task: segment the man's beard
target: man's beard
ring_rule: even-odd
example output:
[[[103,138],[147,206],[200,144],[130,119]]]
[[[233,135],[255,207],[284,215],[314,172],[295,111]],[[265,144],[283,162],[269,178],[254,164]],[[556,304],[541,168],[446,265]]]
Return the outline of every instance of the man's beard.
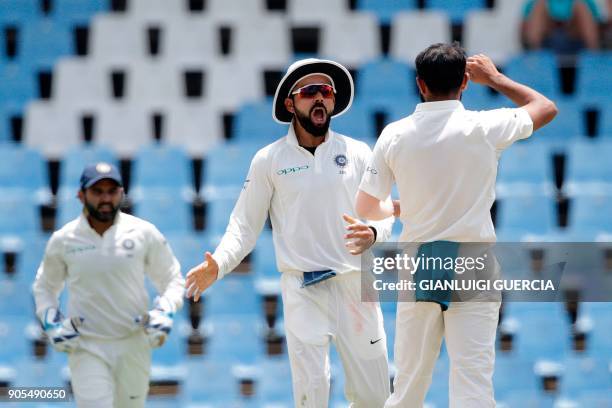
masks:
[[[302,127],[310,134],[316,137],[321,137],[325,136],[328,131],[330,125],[331,115],[322,103],[318,103],[312,106],[307,116],[296,109],[294,115]],[[324,109],[327,116],[326,120],[323,124],[319,125],[315,125],[310,118],[315,108],[320,108]]]
[[[113,221],[116,215],[119,210],[119,205],[115,207],[109,203],[105,203],[100,205],[96,208],[86,200],[84,204],[87,210],[87,211],[90,216],[98,221],[106,223],[107,222]],[[110,211],[104,212],[99,211],[99,208],[103,205],[105,206],[110,205],[111,209]]]

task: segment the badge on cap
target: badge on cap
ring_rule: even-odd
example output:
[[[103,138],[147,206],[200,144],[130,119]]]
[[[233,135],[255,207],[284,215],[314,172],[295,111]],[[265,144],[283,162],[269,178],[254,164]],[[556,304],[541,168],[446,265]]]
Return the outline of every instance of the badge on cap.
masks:
[[[111,166],[107,163],[105,163],[101,162],[103,163],[98,163],[96,166],[96,171],[100,173],[109,173],[111,170]]]

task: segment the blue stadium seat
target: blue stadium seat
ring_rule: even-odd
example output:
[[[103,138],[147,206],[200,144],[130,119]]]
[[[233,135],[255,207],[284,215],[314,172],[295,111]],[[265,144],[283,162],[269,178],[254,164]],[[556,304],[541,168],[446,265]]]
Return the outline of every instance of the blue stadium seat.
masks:
[[[76,189],[69,194],[67,190],[62,194],[57,196],[57,209],[55,219],[55,228],[58,229],[79,216],[83,209],[83,205],[76,196],[78,190]]]
[[[206,202],[205,231],[215,237],[223,235],[225,232],[233,209],[237,199],[231,198],[227,198],[223,199],[216,199]]]
[[[4,64],[0,69],[0,81],[3,85],[0,89],[0,101],[2,101],[5,107],[9,107],[21,110],[29,100],[36,98],[38,94],[36,82],[36,78],[33,71],[16,63],[9,64]]]
[[[497,186],[496,186],[499,196],[523,194],[544,194],[552,192],[554,188],[553,167],[552,155],[547,145],[542,143],[520,142],[514,145],[502,153],[498,169]]]
[[[503,69],[504,73],[512,79],[516,81],[527,85],[550,98],[556,99],[560,93],[560,82],[556,59],[552,52],[546,51],[536,51],[522,54],[517,56],[508,62],[508,63]]]
[[[81,174],[84,168],[89,164],[104,161],[118,166],[118,157],[108,148],[93,144],[84,144],[73,147],[67,151],[63,158],[60,168],[60,179],[59,184],[60,192],[65,191],[69,196],[74,197],[79,188],[79,182]]]
[[[501,401],[499,401],[502,406],[511,408],[515,407],[528,408],[551,408],[555,407],[555,395],[547,395],[542,392],[530,391],[524,391],[520,390],[512,393]]]
[[[0,235],[9,235],[22,236],[40,231],[40,215],[34,199],[27,194],[14,193],[10,195],[4,195],[0,196]]]
[[[152,364],[154,365],[173,366],[181,363],[185,360],[187,353],[187,341],[185,336],[183,336],[180,329],[181,325],[185,323],[181,317],[176,316],[173,323],[173,329],[162,346],[153,350],[152,357]]]
[[[486,3],[482,0],[455,0],[451,1],[439,0],[426,0],[426,7],[429,9],[438,9],[449,14],[451,21],[455,24],[462,23],[465,14],[470,11],[474,10],[483,9]]]
[[[14,113],[15,109],[11,110],[10,107],[5,107],[0,101],[0,144],[2,144],[12,140],[11,120],[10,119]]]
[[[255,274],[258,278],[275,279],[280,279],[280,275],[278,272],[276,261],[272,235],[269,231],[264,230],[264,231],[259,237],[253,252],[252,263],[252,267]]]
[[[519,240],[522,235],[529,234],[545,234],[553,232],[556,227],[556,213],[553,199],[544,195],[528,195],[526,196],[516,196],[506,197],[499,202],[497,217],[496,230],[507,236],[514,234]]]
[[[563,187],[569,195],[584,194],[591,192],[612,193],[612,166],[610,166],[609,159],[612,155],[612,142],[600,140],[586,141],[578,142],[568,145],[566,152],[566,173],[564,185]]]
[[[555,143],[556,142],[564,142],[584,136],[586,132],[584,117],[583,113],[578,104],[569,102],[565,102],[555,101],[559,111],[558,115],[550,123],[534,132],[533,137],[543,141]]]
[[[30,323],[30,319],[19,316],[2,316],[0,319],[0,343],[3,345],[0,348],[0,361],[4,364],[17,361],[27,355],[30,351],[30,345],[29,341],[26,337],[25,332],[26,326]]]
[[[353,103],[350,109],[342,115],[332,119],[331,129],[339,133],[368,143],[376,139],[376,127],[373,113],[364,104],[353,102]]]
[[[48,181],[47,165],[41,154],[34,150],[18,144],[8,143],[0,143],[0,184],[3,188],[4,194],[9,194],[13,193],[22,194],[37,195],[40,201],[46,201],[50,195],[50,191],[47,185]]]
[[[154,224],[162,233],[179,232],[187,233],[193,231],[193,225],[192,208],[189,202],[185,201],[177,192],[171,190],[161,189],[141,189],[139,195],[139,201],[134,203],[134,214]]]
[[[399,105],[408,107],[408,110],[419,102],[418,96],[415,89],[415,75],[408,65],[391,59],[379,59],[366,64],[358,70],[356,83],[357,89],[356,93],[362,104],[366,105],[371,109],[379,109],[387,112]]]
[[[495,359],[495,368],[493,378],[493,382],[496,399],[503,401],[505,397],[513,392],[518,391],[535,392],[539,385],[533,367],[533,362],[529,360],[516,356],[516,353],[498,352]]]
[[[241,106],[234,116],[233,137],[235,141],[260,144],[261,147],[278,139],[287,134],[288,129],[287,125],[277,123],[271,118],[272,108],[272,104],[271,100],[266,100],[261,102],[247,103]]]
[[[135,188],[162,188],[177,191],[184,190],[193,191],[193,185],[190,159],[183,149],[178,147],[153,144],[140,149],[134,158],[133,169],[133,180],[131,184]]]
[[[257,151],[264,146],[252,140],[250,143],[227,143],[211,149],[205,158],[203,169],[203,179],[202,192],[205,199],[208,200],[220,198],[231,198],[235,200],[241,191],[249,169],[251,161]]]
[[[200,263],[204,260],[204,252],[207,250],[211,251],[215,248],[211,247],[207,234],[186,233],[171,233],[166,235],[167,238],[172,250],[182,266],[183,271],[187,271],[192,267]]]
[[[191,402],[206,402],[212,404],[211,407],[217,407],[220,400],[229,396],[234,396],[237,392],[237,385],[235,380],[231,374],[231,362],[225,359],[208,353],[205,358],[194,358],[185,363],[188,368],[188,374],[185,381],[184,394],[187,400]]]
[[[0,313],[4,316],[15,316],[28,319],[33,318],[35,310],[34,301],[32,295],[31,286],[33,282],[33,277],[28,281],[19,277],[15,277],[18,279],[5,278],[6,275],[0,273],[0,294],[3,298],[0,301]]]
[[[0,10],[2,11],[0,14],[0,24],[12,24],[25,23],[42,15],[42,11],[40,7],[40,1],[36,0],[0,0]]]
[[[612,233],[612,195],[580,195],[572,198],[570,205],[569,212],[568,227],[574,231],[585,234],[589,233],[604,232]]]
[[[23,237],[24,244],[20,245],[21,247],[15,250],[17,255],[16,264],[16,273],[13,279],[24,284],[28,287],[33,283],[38,268],[43,258],[44,251],[46,247],[49,238],[49,234],[31,234]]]
[[[79,25],[86,25],[92,16],[97,13],[107,11],[109,7],[109,0],[55,0],[52,12],[52,16],[54,20],[67,26],[76,24]]]
[[[27,357],[23,356],[15,364],[18,369],[15,381],[15,386],[28,387],[34,384],[47,387],[64,387],[65,383],[61,375],[58,375],[61,371],[63,367],[67,365],[67,354],[56,352],[49,348],[47,356],[43,359],[39,360],[32,356]]]
[[[247,315],[243,317],[231,316],[216,316],[211,314],[212,318],[207,321],[210,325],[210,332],[209,347],[207,354],[216,358],[222,358],[233,363],[240,363],[244,364],[253,363],[264,356],[264,345],[259,322],[253,315]]]
[[[261,301],[255,290],[254,280],[249,276],[238,276],[234,274],[226,277],[209,289],[206,300],[206,314],[213,317],[222,316],[232,316],[236,317],[241,316],[250,316],[256,321],[255,317],[263,313]]]
[[[465,109],[477,111],[497,109],[503,107],[509,107],[513,105],[509,100],[493,93],[485,86],[473,83],[469,83],[468,88],[463,93],[461,99]]]
[[[601,392],[585,392],[579,397],[578,402],[580,407],[606,408],[612,406],[612,396],[609,390]]]
[[[576,87],[576,91],[579,99],[586,105],[592,105],[601,102],[608,102],[612,93],[612,81],[606,79],[612,77],[612,52],[608,51],[599,53],[591,52],[583,52],[578,59]]]
[[[563,362],[563,373],[561,377],[561,381],[560,388],[563,393],[569,395],[577,395],[582,392],[593,391],[603,391],[612,389],[612,376],[609,370],[608,363],[602,354],[596,357],[576,355],[569,355]]]
[[[612,138],[612,100],[607,100],[607,101],[599,105],[598,129],[598,133],[599,137],[604,137],[610,139]]]
[[[418,6],[416,0],[357,0],[356,9],[360,11],[365,11],[374,13],[378,17],[380,24],[390,24],[393,17],[397,12],[413,10]]]
[[[21,46],[18,52],[18,57],[20,62],[23,67],[31,67],[35,69],[51,69],[59,57],[74,54],[75,50],[70,31],[65,27],[48,18],[36,20],[23,25]]]
[[[262,359],[258,364],[261,372],[260,380],[256,387],[257,393],[261,402],[282,401],[289,402],[293,407],[292,400],[292,384],[290,367],[288,359],[284,356],[272,357]]]

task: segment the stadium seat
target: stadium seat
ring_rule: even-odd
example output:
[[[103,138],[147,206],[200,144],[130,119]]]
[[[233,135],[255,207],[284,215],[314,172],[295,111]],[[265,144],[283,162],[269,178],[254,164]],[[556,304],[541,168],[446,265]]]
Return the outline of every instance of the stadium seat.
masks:
[[[0,320],[0,341],[3,345],[0,349],[0,360],[4,366],[4,364],[15,362],[27,354],[30,345],[25,336],[25,329],[30,319],[26,319],[22,316],[3,316]]]
[[[152,119],[153,111],[138,105],[125,102],[119,103],[110,103],[101,105],[97,113],[96,120],[96,127],[94,131],[94,142],[110,147],[120,158],[128,158],[134,156],[140,147],[153,142],[153,121]]]
[[[92,20],[89,40],[91,57],[100,65],[104,67],[115,66],[124,66],[129,64],[139,58],[145,58],[147,54],[146,30],[143,24],[138,24],[128,17],[117,13],[96,15]],[[192,37],[197,37],[198,32],[191,32]]]
[[[348,13],[348,3],[344,0],[288,0],[287,5],[287,14],[290,21],[295,25],[318,25],[321,23],[333,24],[345,17]]]
[[[392,21],[389,54],[391,57],[404,62],[414,67],[416,56],[422,51],[430,45],[436,43],[449,43],[451,40],[451,26],[449,18],[445,13],[437,11],[416,11],[412,12],[401,12],[395,15]]]
[[[570,203],[568,223],[568,227],[573,231],[582,234],[588,234],[594,236],[595,233],[605,232],[609,233],[612,232],[612,195],[589,195],[580,195],[573,197]]]
[[[608,362],[603,355],[595,357],[576,355],[569,355],[563,362],[563,373],[561,377],[561,381],[560,388],[563,393],[570,395],[577,395],[582,392],[611,390],[612,386],[612,375],[608,366]]]
[[[62,195],[58,195],[56,206],[57,207],[55,219],[55,227],[58,229],[64,226],[64,225],[78,217],[81,213],[83,209],[83,205],[76,196],[76,190],[70,195],[68,189],[62,191]]]
[[[290,366],[287,358],[283,356],[263,359],[257,364],[264,375],[259,376],[260,380],[257,386],[257,392],[262,402],[275,401],[286,401],[288,398],[291,405],[291,394],[292,386]]]
[[[204,258],[204,251],[207,250],[212,249],[207,235],[198,233],[171,233],[166,236],[173,251],[183,268],[185,270],[202,262]]]
[[[535,392],[539,386],[533,367],[533,362],[529,360],[516,356],[516,353],[498,352],[495,359],[495,366],[493,378],[493,382],[496,399],[503,401],[505,397],[513,392],[518,391]]]
[[[37,79],[34,71],[17,63],[8,63],[4,64],[0,64],[0,81],[3,85],[0,88],[0,99],[5,107],[11,107],[16,109],[20,109],[24,108],[26,103],[32,99],[38,97],[37,83]]]
[[[26,145],[37,149],[48,159],[60,159],[65,153],[69,149],[81,143],[82,139],[80,133],[78,119],[75,115],[70,115],[60,107],[51,102],[36,101],[28,104],[25,120],[23,133],[24,135],[24,141]]]
[[[143,60],[137,60],[129,65],[126,96],[135,102],[140,101],[145,101],[148,106],[164,106],[171,102],[185,98],[182,73],[173,63],[161,62],[151,62]]]
[[[175,146],[165,146],[157,144],[150,144],[139,149],[134,159],[133,168],[133,176],[131,184],[135,190],[141,188],[147,189],[151,188],[160,189],[166,189],[178,192],[184,190],[190,191],[193,194],[194,186],[192,180],[191,164],[188,156],[182,148]]]
[[[33,384],[38,384],[42,386],[53,387],[63,387],[66,385],[62,376],[57,374],[61,371],[63,366],[67,365],[67,357],[66,353],[60,353],[49,350],[50,355],[45,358],[40,360],[30,356],[22,358],[16,361],[17,373],[15,380],[15,386],[20,387],[27,387]],[[37,408],[40,406],[37,404]]]
[[[609,390],[601,392],[587,392],[582,394],[578,399],[579,406],[584,407],[592,407],[603,408],[612,406],[612,397],[610,394]]]
[[[42,16],[42,12],[39,1],[35,0],[0,0],[0,10],[3,10],[0,14],[0,23],[5,24],[15,24],[24,23],[40,17]]]
[[[599,122],[598,131],[598,136],[607,138],[608,139],[612,139],[612,101],[607,101],[609,102],[604,103],[599,106],[599,113],[598,124]]]
[[[267,18],[266,13],[266,5],[264,0],[208,0],[206,3],[206,10],[207,16],[216,22],[223,23],[233,23],[237,24],[248,23],[249,20],[254,18],[257,19]]]
[[[438,10],[448,14],[453,24],[462,23],[465,14],[470,11],[485,8],[485,1],[481,0],[455,0],[451,2],[443,0],[426,0],[426,8],[433,10]]]
[[[255,154],[263,145],[259,142],[251,141],[251,143],[228,143],[220,145],[210,150],[208,155],[205,158],[205,162],[203,168],[203,195],[206,200],[221,198],[228,198],[236,200],[243,186],[244,181],[247,176],[251,161]]]
[[[166,125],[162,141],[170,145],[181,146],[192,157],[196,157],[200,158],[217,145],[223,142],[223,130],[220,116],[206,103],[185,101],[187,102],[177,102],[168,107],[168,114],[165,121]]]
[[[248,64],[244,64],[238,60],[230,60],[228,61],[218,61],[210,65],[207,71],[207,76],[205,84],[204,96],[207,102],[216,110],[220,112],[235,112],[242,104],[261,100],[265,96],[263,76],[258,71],[251,68]]]
[[[551,394],[545,394],[541,391],[530,391],[518,390],[511,393],[499,403],[504,407],[538,408],[555,408],[555,396]]]
[[[223,358],[208,353],[204,358],[191,359],[185,363],[188,368],[188,373],[185,383],[184,392],[189,402],[204,402],[212,404],[206,407],[217,408],[220,402],[225,396],[234,396],[237,392],[237,385],[235,380],[231,374],[231,362]],[[203,406],[199,405],[196,407],[200,408]],[[201,380],[206,377],[206,381]]]
[[[553,166],[552,155],[547,145],[542,143],[536,143],[518,142],[502,153],[498,169],[498,174],[496,187],[499,197],[511,195],[536,194],[546,194],[554,192]]]
[[[29,66],[35,69],[51,69],[58,58],[62,56],[71,55],[75,53],[75,48],[70,31],[65,27],[56,23],[52,19],[47,18],[29,22],[23,26],[21,42],[21,46],[19,50],[19,60],[23,67]]]
[[[163,0],[129,0],[128,17],[134,21],[157,24],[156,23],[178,22],[188,14],[188,2],[170,2]]]
[[[261,325],[255,315],[237,316],[220,316],[211,314],[212,318],[207,320],[207,324],[210,324],[210,347],[207,351],[208,355],[223,359],[233,363],[240,363],[245,364],[252,363],[259,359],[264,353],[264,347],[261,329]]]
[[[269,279],[279,279],[279,273],[277,268],[274,245],[272,235],[269,231],[264,231],[258,238],[253,254],[252,261],[251,260],[252,269],[258,278]]]
[[[251,318],[263,314],[263,309],[260,300],[254,289],[254,281],[251,276],[238,276],[233,274],[226,277],[211,288],[206,300],[205,311],[206,315],[215,318],[223,316],[227,317],[232,316],[239,316],[250,315]]]
[[[399,105],[406,106],[415,105],[418,101],[415,89],[414,74],[406,64],[398,61],[386,59],[382,59],[373,61],[361,67],[357,75],[357,97],[365,104],[372,109],[380,109],[387,111],[392,107]]]
[[[331,129],[339,133],[365,142],[370,143],[376,140],[376,129],[374,116],[372,111],[365,105],[354,101],[349,110],[340,116],[333,119],[331,123]]]
[[[32,280],[28,281],[24,279],[4,279],[0,278],[0,294],[2,297],[2,301],[0,301],[0,312],[3,316],[0,320],[7,318],[12,319],[14,317],[27,321],[34,318],[35,309],[34,300],[31,294],[31,286],[34,280],[31,274]],[[25,332],[20,334],[19,338],[11,341],[26,341]],[[0,341],[2,341],[2,334],[0,334]],[[1,356],[0,361],[2,361]]]
[[[55,64],[53,79],[53,101],[69,110],[83,110],[92,109],[102,103],[111,99],[111,84],[110,73],[88,59],[84,58],[62,58]]]
[[[487,86],[473,83],[468,84],[467,89],[463,92],[461,101],[466,109],[475,111],[490,110],[505,107],[509,107],[513,106],[511,101],[499,95],[493,94]]]
[[[389,25],[396,14],[400,12],[416,9],[417,3],[415,0],[357,0],[356,9],[359,11],[365,11],[374,13],[378,18],[379,22],[382,24]]]
[[[11,108],[10,106],[5,106],[0,102],[0,143],[4,143],[12,141],[12,130],[11,119],[14,115],[18,114],[19,110],[15,108]]]
[[[206,220],[205,229],[207,233],[213,234],[213,236],[220,237],[225,233],[231,214],[237,200],[237,195],[236,197],[220,198],[209,200],[206,203]]]
[[[357,67],[371,60],[378,58],[381,54],[380,35],[378,24],[374,15],[367,13],[355,13],[336,19],[332,22],[325,24],[322,31],[320,53],[323,58],[331,59],[339,62],[348,67]],[[354,44],[359,44],[358,48]]]
[[[47,184],[48,182],[47,166],[45,161],[39,152],[21,145],[10,143],[0,143],[0,183],[4,195],[21,194],[32,196],[34,195],[38,198],[39,202],[49,201],[51,192]]]
[[[512,79],[516,81],[531,87],[548,97],[557,100],[560,94],[560,81],[556,58],[550,51],[533,51],[517,55],[511,59],[503,68],[504,73]],[[561,115],[558,115],[554,120],[558,120]]]
[[[51,14],[53,19],[59,23],[67,26],[74,25],[87,25],[92,17],[97,13],[101,13],[107,11],[109,6],[109,0],[90,0],[86,1],[80,0],[54,0],[53,7]]]
[[[576,90],[578,98],[586,105],[595,104],[599,102],[608,102],[612,93],[612,86],[611,81],[601,79],[612,77],[612,52],[608,51],[598,53],[592,52],[583,52],[579,57],[577,64],[577,69]]]
[[[188,66],[203,67],[210,59],[221,57],[217,27],[209,18],[189,16],[181,20],[168,25],[165,34],[165,41],[162,47],[162,56],[168,60],[172,61],[178,66]]]
[[[288,130],[287,125],[277,123],[271,118],[272,110],[272,104],[270,100],[243,104],[235,114],[233,128],[233,138],[236,142],[258,144],[262,147],[286,135]]]
[[[477,10],[466,13],[464,27],[464,43],[468,55],[483,53],[489,56],[498,65],[503,65],[512,57],[520,52],[521,48],[519,30],[519,25],[512,25],[503,20],[503,17],[499,14],[489,10]]]
[[[570,102],[561,102],[557,101],[556,104],[559,112],[552,122],[541,128],[535,131],[532,137],[556,144],[563,146],[568,140],[575,139],[582,137],[586,134],[583,113],[578,104]]]
[[[257,18],[251,19],[232,26],[231,52],[231,56],[254,69],[273,69],[280,70],[289,63],[292,57],[292,50],[290,30],[288,23],[282,16],[271,15],[261,19]]]
[[[612,157],[612,142],[606,141],[589,140],[587,141],[576,142],[569,145],[566,151],[566,174],[563,188],[568,195],[576,195],[601,192],[612,194],[612,166],[609,165],[609,158]]]
[[[519,239],[527,234],[545,234],[553,232],[556,228],[556,213],[553,199],[544,195],[528,195],[526,196],[509,196],[500,201],[498,209],[496,229],[506,237],[512,235]]]
[[[134,203],[134,215],[144,219],[152,223],[163,233],[176,233],[181,232],[185,233],[194,231],[192,209],[190,203],[182,198],[179,193],[171,190],[152,188],[143,188],[139,190],[138,201]]]

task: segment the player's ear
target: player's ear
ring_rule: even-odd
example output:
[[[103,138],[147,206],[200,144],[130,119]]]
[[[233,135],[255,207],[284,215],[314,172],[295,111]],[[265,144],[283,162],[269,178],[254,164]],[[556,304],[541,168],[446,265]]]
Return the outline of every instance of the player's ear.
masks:
[[[77,198],[81,201],[80,202],[84,204],[85,197],[84,196],[84,190],[82,189],[80,189],[77,194]]]
[[[470,77],[469,71],[468,73],[466,69],[464,75],[460,89],[462,90],[460,91],[465,91],[467,88],[469,83]]]
[[[285,107],[289,113],[294,113],[295,109],[294,108],[294,103],[292,99],[290,98],[286,98],[284,102]]]
[[[428,93],[427,84],[426,86],[425,81],[418,77],[416,77],[416,80],[418,88],[421,94],[424,95],[427,93]]]

